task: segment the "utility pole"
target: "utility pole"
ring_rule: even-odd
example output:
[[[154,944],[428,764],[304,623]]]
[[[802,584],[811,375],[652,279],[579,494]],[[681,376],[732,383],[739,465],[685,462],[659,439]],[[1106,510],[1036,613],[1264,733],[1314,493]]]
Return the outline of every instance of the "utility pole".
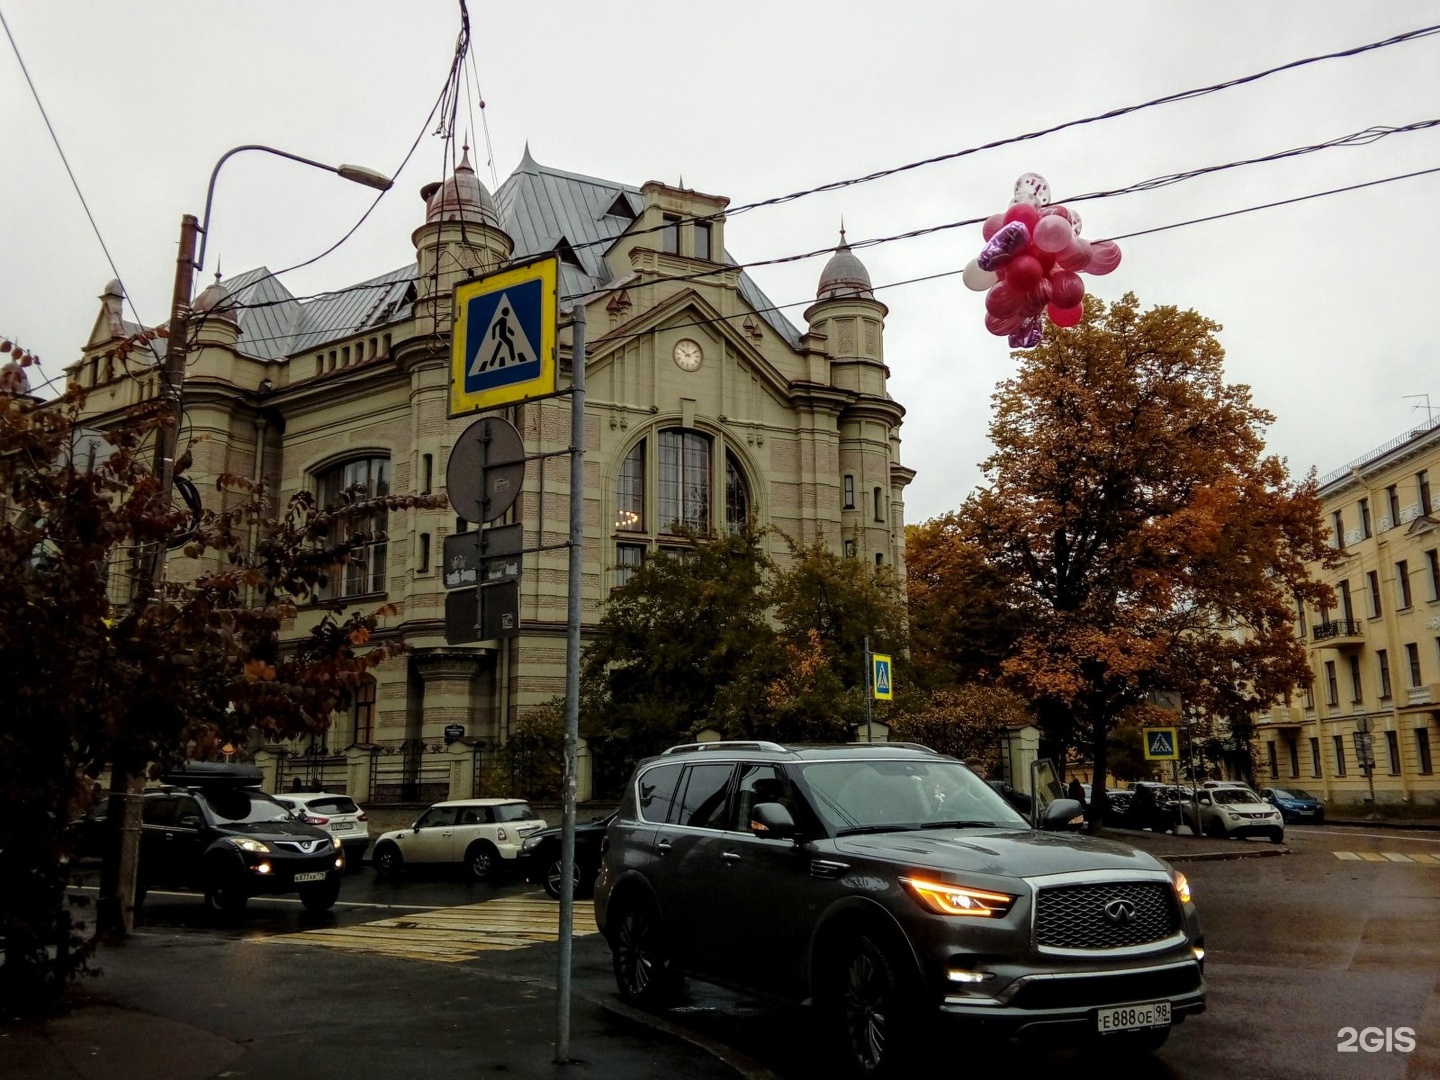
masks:
[[[133,932],[135,887],[139,851],[142,775],[146,761],[120,760],[112,760],[108,820],[112,823],[110,847],[104,862],[97,906],[97,930],[117,938]],[[193,288],[198,220],[188,213],[182,219],[166,351],[160,382],[164,411],[156,435],[152,472],[157,480],[156,503],[161,514],[167,513],[173,497],[175,460],[182,414],[182,396],[188,346],[187,322]],[[134,597],[132,616],[138,621],[163,586],[167,545],[157,540],[150,551]]]

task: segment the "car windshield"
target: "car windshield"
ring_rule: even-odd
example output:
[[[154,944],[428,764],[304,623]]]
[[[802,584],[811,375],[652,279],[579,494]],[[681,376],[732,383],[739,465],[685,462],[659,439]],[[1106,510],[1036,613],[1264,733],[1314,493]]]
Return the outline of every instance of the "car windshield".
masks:
[[[858,760],[814,762],[803,765],[801,771],[818,813],[829,829],[837,834],[942,827],[1028,827],[1028,823],[994,790],[960,762],[944,758],[933,760]]]
[[[290,811],[264,793],[241,789],[213,791],[207,794],[206,799],[213,813],[223,822],[233,824],[249,824],[290,819]]]
[[[539,815],[527,804],[522,803],[502,804],[494,807],[494,821],[499,822],[507,822],[538,819]]]
[[[1221,805],[1233,805],[1253,803],[1259,801],[1255,795],[1247,789],[1239,788],[1220,788],[1212,790],[1211,794],[1215,803]]]
[[[1279,798],[1297,800],[1310,800],[1314,798],[1309,792],[1301,789],[1274,789],[1274,794]]]

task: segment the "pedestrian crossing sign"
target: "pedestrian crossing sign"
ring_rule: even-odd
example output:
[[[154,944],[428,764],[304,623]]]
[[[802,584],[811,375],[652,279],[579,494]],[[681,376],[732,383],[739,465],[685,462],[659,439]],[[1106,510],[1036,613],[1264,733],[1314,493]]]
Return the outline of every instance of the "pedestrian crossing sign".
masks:
[[[880,654],[871,654],[873,695],[876,700],[893,700],[892,677],[892,659],[890,655]]]
[[[450,407],[450,418],[509,403],[556,393],[555,351],[558,303],[558,260],[552,255],[459,284],[454,291]]]
[[[1144,755],[1147,760],[1179,760],[1177,729],[1173,727],[1163,727],[1159,728],[1142,728],[1144,740]]]

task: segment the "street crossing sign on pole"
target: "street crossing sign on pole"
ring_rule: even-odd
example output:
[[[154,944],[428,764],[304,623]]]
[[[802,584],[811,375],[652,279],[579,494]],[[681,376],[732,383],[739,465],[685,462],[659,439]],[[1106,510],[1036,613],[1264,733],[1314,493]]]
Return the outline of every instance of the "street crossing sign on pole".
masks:
[[[452,418],[504,404],[556,393],[556,336],[558,316],[558,259],[551,255],[456,285],[454,293],[450,399],[448,415]]]
[[[1142,728],[1144,740],[1144,755],[1146,760],[1169,760],[1179,762],[1179,753],[1177,727],[1148,728]]]
[[[871,653],[873,697],[877,700],[893,700],[892,675],[892,659],[890,655]]]

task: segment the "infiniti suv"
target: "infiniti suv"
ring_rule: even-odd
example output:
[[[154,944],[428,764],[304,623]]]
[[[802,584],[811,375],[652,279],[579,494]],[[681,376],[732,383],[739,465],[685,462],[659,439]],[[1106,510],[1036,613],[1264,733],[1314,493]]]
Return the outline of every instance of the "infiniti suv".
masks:
[[[1116,1049],[1146,1052],[1163,1044],[1173,1024],[1204,1010],[1203,941],[1186,879],[1168,865],[1127,845],[1059,831],[1081,811],[1073,800],[1056,800],[1036,830],[961,761],[905,743],[793,748],[753,741],[679,746],[638,764],[607,834],[595,899],[596,921],[609,942],[618,989],[625,1000],[657,1008],[673,1001],[687,975],[817,1007],[844,1066],[863,1076],[899,1074],[912,1061],[921,1032],[947,1020],[1046,1044],[1100,1041]]]

